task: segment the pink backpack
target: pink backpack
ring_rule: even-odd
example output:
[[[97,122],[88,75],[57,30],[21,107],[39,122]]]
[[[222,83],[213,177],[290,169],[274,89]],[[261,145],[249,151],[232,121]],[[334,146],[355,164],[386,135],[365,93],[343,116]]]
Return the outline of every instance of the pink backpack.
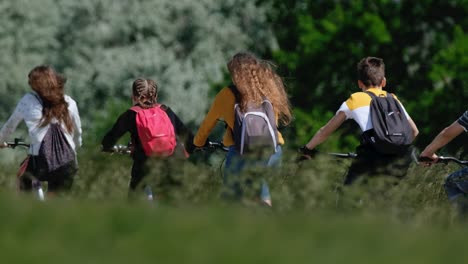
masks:
[[[171,156],[174,152],[176,145],[176,139],[173,125],[165,111],[161,109],[161,105],[157,105],[151,108],[145,109],[138,106],[131,107],[130,109],[136,112],[136,123],[138,135],[144,151],[147,156]]]

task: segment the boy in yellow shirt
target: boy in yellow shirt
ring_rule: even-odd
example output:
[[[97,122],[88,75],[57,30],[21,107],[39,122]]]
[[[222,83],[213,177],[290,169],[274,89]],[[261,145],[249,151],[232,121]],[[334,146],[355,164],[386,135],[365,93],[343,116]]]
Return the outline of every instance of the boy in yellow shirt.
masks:
[[[387,92],[383,89],[386,85],[385,70],[385,66],[382,59],[374,57],[365,57],[357,64],[358,78],[357,84],[361,91],[352,94],[348,100],[343,103],[336,113],[336,115],[330,119],[328,123],[318,130],[308,143],[299,150],[306,156],[312,156],[315,148],[329,137],[334,131],[340,127],[345,120],[352,119],[358,124],[362,132],[361,144],[356,151],[358,156],[353,162],[347,173],[344,184],[348,185],[353,183],[364,174],[389,174],[398,177],[402,177],[406,174],[406,170],[411,160],[410,154],[410,150],[403,154],[383,154],[376,150],[366,139],[369,132],[372,132],[373,126],[370,116],[370,106],[372,98],[367,92],[374,94],[376,96],[387,96]],[[401,104],[401,108],[406,116],[413,134],[413,138],[417,136],[418,130],[415,124]],[[391,169],[388,169],[393,164],[398,164]],[[398,162],[404,159],[406,162],[400,163]],[[381,171],[387,167],[388,171]]]

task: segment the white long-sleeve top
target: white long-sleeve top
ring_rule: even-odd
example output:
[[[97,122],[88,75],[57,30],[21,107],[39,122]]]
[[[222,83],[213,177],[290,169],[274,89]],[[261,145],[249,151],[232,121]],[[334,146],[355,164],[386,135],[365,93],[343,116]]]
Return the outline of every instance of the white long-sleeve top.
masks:
[[[31,145],[29,150],[29,154],[38,155],[41,143],[50,125],[40,127],[40,122],[43,116],[42,111],[43,107],[38,95],[34,92],[30,92],[23,96],[23,97],[18,103],[13,113],[8,120],[3,126],[0,131],[0,142],[6,141],[10,135],[14,132],[21,121],[24,120],[28,129]],[[69,96],[64,95],[65,100],[68,104],[68,110],[73,122],[74,129],[72,133],[68,132],[63,124],[61,125],[68,142],[73,149],[75,150],[77,146],[81,146],[82,142],[82,134],[81,123],[76,102]],[[53,123],[58,122],[54,118],[51,122]]]

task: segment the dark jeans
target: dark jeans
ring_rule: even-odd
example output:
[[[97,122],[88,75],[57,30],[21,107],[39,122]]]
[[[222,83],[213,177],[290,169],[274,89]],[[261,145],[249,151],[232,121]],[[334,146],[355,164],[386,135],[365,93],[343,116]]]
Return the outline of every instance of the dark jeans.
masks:
[[[362,176],[384,175],[398,178],[402,178],[405,176],[410,165],[413,160],[412,156],[413,154],[413,148],[409,148],[405,153],[396,155],[382,154],[365,145],[360,145],[355,152],[359,155],[352,163],[345,178],[344,185],[350,185],[359,179],[363,181]]]
[[[182,175],[182,172],[177,170],[182,169],[181,162],[185,161],[183,159],[171,157],[169,158],[147,158],[135,160],[132,167],[130,183],[129,184],[129,198],[133,198],[140,194],[138,192],[143,190],[147,187],[151,187],[152,191],[159,197],[168,195],[172,187],[179,186],[183,183],[177,177]]]

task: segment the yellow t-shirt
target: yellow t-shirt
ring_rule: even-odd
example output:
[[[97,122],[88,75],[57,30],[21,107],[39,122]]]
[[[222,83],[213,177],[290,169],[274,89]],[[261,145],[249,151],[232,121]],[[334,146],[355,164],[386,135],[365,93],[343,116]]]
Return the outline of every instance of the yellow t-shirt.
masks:
[[[201,124],[199,128],[197,133],[194,138],[194,145],[200,147],[204,145],[209,135],[212,130],[216,125],[217,121],[222,120],[227,124],[227,128],[223,137],[223,144],[226,146],[230,146],[234,145],[234,140],[232,135],[232,131],[234,126],[235,113],[234,112],[235,101],[235,97],[232,91],[227,87],[225,87],[217,94],[211,107],[205,118]],[[280,132],[278,130],[278,142],[280,145],[284,145],[284,140]]]

